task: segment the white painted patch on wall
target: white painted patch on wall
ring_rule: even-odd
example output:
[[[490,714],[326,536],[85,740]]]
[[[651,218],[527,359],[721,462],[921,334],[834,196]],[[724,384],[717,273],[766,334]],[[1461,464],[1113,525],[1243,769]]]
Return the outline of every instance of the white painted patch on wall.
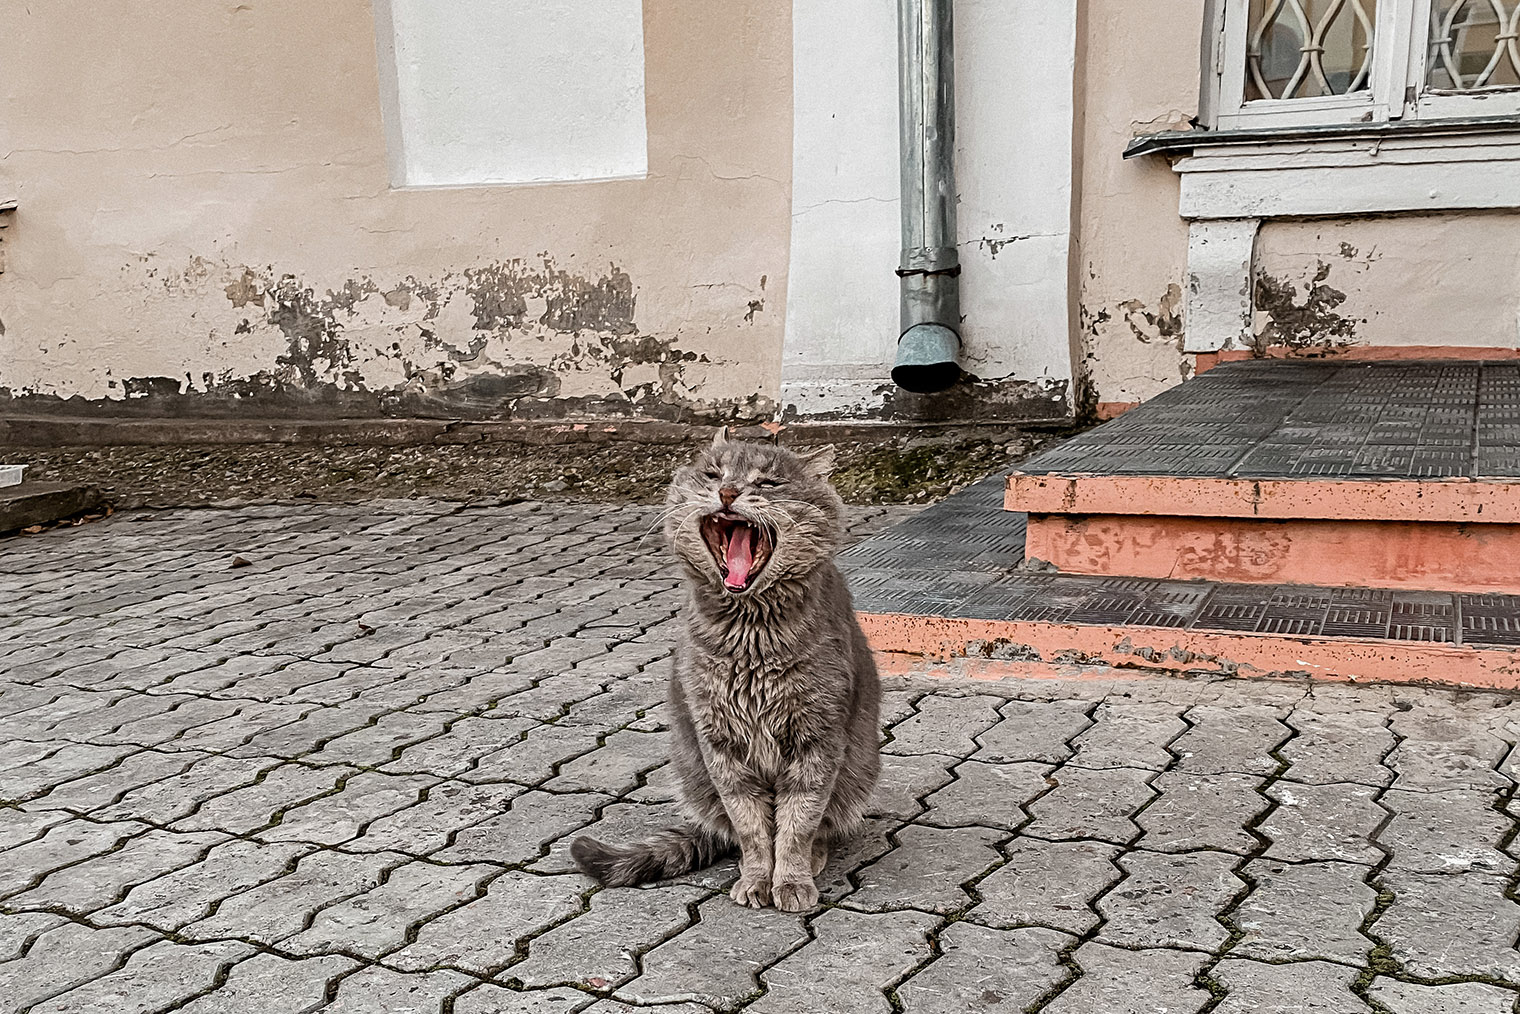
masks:
[[[375,0],[376,28],[392,185],[418,187],[643,178],[647,169],[642,1],[634,0]]]
[[[886,0],[795,0],[793,221],[782,392],[783,405],[803,415],[858,411],[879,405],[890,375],[899,325],[898,281],[893,273],[899,253],[897,46],[896,5]],[[978,377],[1068,383],[1072,378],[1070,269],[1076,16],[1071,0],[960,0],[955,7],[958,220],[965,366]]]

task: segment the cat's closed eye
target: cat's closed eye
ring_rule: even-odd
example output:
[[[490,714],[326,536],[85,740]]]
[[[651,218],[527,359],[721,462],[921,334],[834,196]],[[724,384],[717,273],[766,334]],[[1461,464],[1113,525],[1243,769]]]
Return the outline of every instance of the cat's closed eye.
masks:
[[[705,478],[716,481],[722,478],[721,473],[715,470],[709,469],[702,473]]]
[[[763,478],[755,481],[754,484],[757,488],[775,488],[784,484],[784,480],[772,478]]]

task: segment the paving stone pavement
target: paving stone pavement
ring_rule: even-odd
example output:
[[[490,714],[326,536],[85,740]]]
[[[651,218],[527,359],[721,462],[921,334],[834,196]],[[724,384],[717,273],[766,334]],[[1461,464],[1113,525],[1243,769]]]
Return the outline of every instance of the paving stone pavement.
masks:
[[[1349,1012],[1485,1014],[1520,1013],[1519,709],[1503,694],[1095,672],[974,684],[901,662],[885,680],[883,781],[866,827],[819,876],[823,905],[802,915],[736,908],[727,897],[733,861],[649,888],[600,890],[568,862],[568,843],[585,830],[623,840],[676,818],[664,701],[679,582],[659,550],[650,508],[387,501],[358,505],[265,505],[120,514],[95,525],[0,542],[0,1013],[615,1014],[633,1012],[1050,1012],[1054,1014]],[[852,534],[862,537],[907,516],[904,508],[860,508]]]

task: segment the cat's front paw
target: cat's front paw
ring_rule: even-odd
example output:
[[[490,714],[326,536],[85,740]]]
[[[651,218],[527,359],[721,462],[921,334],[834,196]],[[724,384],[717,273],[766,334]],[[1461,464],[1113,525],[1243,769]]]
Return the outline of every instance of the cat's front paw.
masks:
[[[772,894],[775,907],[785,912],[801,912],[810,910],[818,904],[819,892],[812,879],[780,882],[773,887]]]
[[[770,904],[772,894],[770,881],[768,877],[743,874],[732,888],[730,894],[733,901],[744,906],[754,908],[762,908]]]

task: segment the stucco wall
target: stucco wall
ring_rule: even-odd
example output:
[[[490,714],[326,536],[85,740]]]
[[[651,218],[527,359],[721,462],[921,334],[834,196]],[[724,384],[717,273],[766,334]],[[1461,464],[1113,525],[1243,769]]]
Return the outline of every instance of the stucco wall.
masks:
[[[1058,419],[1070,414],[1072,369],[1070,277],[1073,177],[1074,69],[1077,21],[1071,0],[959,0],[954,6],[956,141],[962,366],[977,381],[933,397],[910,396],[889,381],[900,331],[898,266],[900,253],[898,49],[896,5],[882,0],[797,0],[794,28],[795,116],[792,256],[782,397],[787,414],[848,417]]]
[[[586,412],[686,417],[694,412],[751,415],[768,412],[778,391],[789,232],[791,23],[788,5],[760,0],[663,0],[645,5],[644,28],[648,138],[648,178],[613,182],[400,190],[389,187],[373,17],[367,0],[207,0],[96,0],[86,17],[66,5],[36,4],[8,11],[0,70],[4,130],[0,186],[20,203],[0,238],[0,383],[11,409],[269,414],[412,413],[496,417]]]
[[[1296,346],[1433,346],[1517,347],[1520,337],[1520,217],[1498,212],[1264,223],[1256,244],[1256,308],[1254,334],[1261,344]]]
[[[1143,400],[1184,379],[1192,362],[1180,351],[1187,255],[1187,224],[1178,216],[1178,179],[1165,161],[1154,157],[1123,161],[1123,148],[1134,136],[1167,129],[1184,129],[1198,107],[1203,0],[1179,0],[1164,4],[1119,4],[1086,0],[1081,103],[1083,109],[1078,292],[1082,352],[1079,368],[1085,375],[1089,403],[1125,403]]]

